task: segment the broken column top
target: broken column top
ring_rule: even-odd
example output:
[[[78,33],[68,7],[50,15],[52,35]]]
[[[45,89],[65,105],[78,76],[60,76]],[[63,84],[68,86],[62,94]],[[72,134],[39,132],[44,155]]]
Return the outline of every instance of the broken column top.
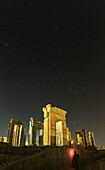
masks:
[[[49,105],[45,105],[47,106],[42,109],[44,112],[48,112],[51,111],[59,114],[65,116],[67,112],[67,111],[61,109],[56,107],[52,107],[51,104],[47,104]]]
[[[76,133],[86,132],[86,129],[82,129],[75,132]]]
[[[11,119],[10,122],[11,123],[15,125],[23,125],[25,128],[25,125],[26,123],[22,121],[13,119]]]

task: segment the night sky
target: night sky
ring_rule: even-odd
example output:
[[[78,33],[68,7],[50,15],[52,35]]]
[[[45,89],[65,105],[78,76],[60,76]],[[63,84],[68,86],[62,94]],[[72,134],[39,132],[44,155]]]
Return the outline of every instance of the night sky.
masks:
[[[75,139],[75,131],[85,128],[88,131],[94,131],[97,145],[105,145],[105,65],[105,1],[103,0],[56,0],[1,0],[0,3],[0,136],[7,136],[8,125],[11,118],[27,122],[26,123],[26,133],[28,136],[28,125],[31,116],[42,122],[44,121],[42,109],[45,105],[51,103],[51,104],[67,111],[67,124],[72,134],[72,138]]]

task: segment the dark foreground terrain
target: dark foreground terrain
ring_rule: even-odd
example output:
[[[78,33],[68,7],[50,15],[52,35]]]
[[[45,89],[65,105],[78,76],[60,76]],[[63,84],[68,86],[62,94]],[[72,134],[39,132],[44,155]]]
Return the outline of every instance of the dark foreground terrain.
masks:
[[[40,148],[42,147],[38,147],[32,146],[34,147],[28,147],[22,148],[12,147],[5,143],[0,143],[0,170],[72,170],[76,169],[75,164],[73,161],[74,151],[76,150],[79,155],[78,163],[79,167],[78,169],[81,170],[105,170],[105,151],[98,151],[95,149],[89,149],[79,148],[81,149],[66,147],[46,147]]]

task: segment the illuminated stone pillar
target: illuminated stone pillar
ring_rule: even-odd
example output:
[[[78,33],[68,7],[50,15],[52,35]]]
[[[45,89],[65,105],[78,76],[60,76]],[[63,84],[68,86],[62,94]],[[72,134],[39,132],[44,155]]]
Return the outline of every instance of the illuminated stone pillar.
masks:
[[[89,145],[93,147],[95,147],[95,144],[94,133],[92,130],[90,133],[89,131]]]
[[[32,145],[32,129],[31,120],[29,123],[29,134],[28,141],[28,145]]]
[[[76,136],[77,140],[77,144],[80,145],[81,143],[80,134],[78,132]]]
[[[20,142],[20,146],[25,146],[26,135],[25,134],[25,128],[26,127],[22,126],[21,138]]]
[[[43,142],[44,146],[47,145],[49,145],[49,113],[48,113],[46,108],[44,106],[43,110],[44,114],[44,133]]]
[[[8,134],[7,138],[7,142],[13,146],[21,146],[21,141],[23,138],[25,130],[25,122],[19,121],[20,120],[11,119],[9,125]],[[24,146],[23,143],[22,146]]]
[[[43,146],[43,129],[40,129],[39,132],[39,146]]]
[[[83,129],[76,132],[77,139],[77,143],[84,147],[87,147],[88,145],[87,137],[86,132],[86,131],[87,130]]]
[[[62,121],[58,121],[57,123],[56,121],[56,145],[59,146],[63,146],[63,128]]]
[[[9,124],[9,126],[7,138],[7,142],[11,145],[12,145],[12,140],[14,129],[14,120],[12,118]]]
[[[49,145],[56,145],[55,131],[55,115],[51,113],[53,112],[49,111]]]
[[[55,133],[55,115],[53,114],[52,113],[50,109],[51,109],[50,106],[52,105],[47,105],[46,108],[43,108],[44,114],[44,145],[55,145],[56,144]]]
[[[19,146],[24,146],[24,129],[23,125],[20,125],[19,132],[18,147]]]
[[[16,125],[15,124],[14,129],[12,141],[12,146],[18,146],[18,142],[19,134],[19,127],[20,126]]]
[[[67,145],[67,134],[66,121],[64,119],[63,124],[63,145]]]
[[[83,129],[83,141],[84,147],[87,147],[88,141],[87,143],[87,138],[86,131],[87,130]]]
[[[33,118],[31,118],[29,129],[29,145],[35,145],[36,143],[36,127],[34,125]]]
[[[67,145],[70,146],[71,144],[71,134],[68,128],[67,129]]]

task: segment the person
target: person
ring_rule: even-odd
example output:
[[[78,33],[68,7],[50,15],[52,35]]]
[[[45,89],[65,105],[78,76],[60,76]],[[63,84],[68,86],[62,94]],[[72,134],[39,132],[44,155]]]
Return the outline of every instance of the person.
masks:
[[[75,150],[74,153],[73,159],[74,165],[76,168],[77,170],[78,168],[78,164],[79,154],[75,153],[77,152]]]

